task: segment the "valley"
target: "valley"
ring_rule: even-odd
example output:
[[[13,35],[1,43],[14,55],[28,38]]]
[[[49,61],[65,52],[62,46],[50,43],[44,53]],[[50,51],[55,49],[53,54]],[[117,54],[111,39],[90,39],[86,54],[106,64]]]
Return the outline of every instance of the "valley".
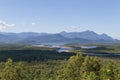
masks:
[[[105,45],[100,46],[100,44],[97,48],[91,49],[81,49],[80,45],[71,44],[73,45],[68,44],[61,47],[59,45],[59,47],[54,45],[54,47],[50,47],[50,45],[46,47],[44,46],[45,47],[38,45],[30,45],[12,44],[2,44],[4,45],[0,45],[0,78],[3,79],[10,79],[9,77],[11,77],[11,79],[17,79],[19,78],[21,80],[25,79],[26,80],[45,80],[49,79],[54,80],[66,80],[67,77],[67,80],[68,80],[72,78],[74,80],[75,76],[80,74],[82,75],[77,77],[77,79],[83,79],[80,77],[83,76],[84,79],[85,78],[83,75],[86,73],[80,73],[74,71],[81,71],[85,69],[83,68],[86,68],[85,72],[90,72],[92,71],[95,75],[93,76],[95,77],[91,76],[91,80],[95,78],[95,80],[102,78],[100,79],[102,80],[106,79],[111,78],[115,80],[119,80],[120,61],[119,50],[119,45],[115,47],[111,47],[116,45]],[[110,75],[106,75],[103,70],[104,70],[108,73],[106,70],[108,70],[108,69],[113,73],[115,74],[112,74],[113,77]],[[60,50],[62,48],[63,50],[63,48],[68,50],[68,48],[73,48],[68,51],[58,52],[59,48]],[[106,52],[110,52],[109,49],[113,49],[115,53],[105,53],[101,54],[102,52],[100,51]],[[86,44],[86,46],[90,45],[92,44]],[[92,54],[94,53],[90,53],[94,51],[96,53]],[[112,56],[114,55],[115,55],[118,54],[117,56]],[[86,52],[88,54],[83,54]],[[74,76],[69,76],[72,74]],[[78,64],[83,63],[80,65]],[[112,55],[110,56],[108,56],[108,55]],[[85,75],[90,75],[88,74],[87,74]],[[14,73],[13,71],[14,69]],[[67,74],[66,72],[67,70]],[[14,74],[15,72],[15,76]],[[104,78],[103,76],[104,74]]]

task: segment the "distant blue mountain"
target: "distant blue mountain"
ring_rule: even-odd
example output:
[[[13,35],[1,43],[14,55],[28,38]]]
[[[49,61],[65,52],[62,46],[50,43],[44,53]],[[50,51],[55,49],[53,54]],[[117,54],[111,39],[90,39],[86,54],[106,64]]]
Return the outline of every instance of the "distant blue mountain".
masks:
[[[92,31],[85,31],[83,32],[68,32],[70,33],[65,32],[61,32],[61,35],[68,38],[79,38],[91,40],[114,40],[114,39],[106,34],[104,34],[100,35]]]
[[[62,31],[64,32],[54,34],[44,33],[27,32],[19,33],[0,33],[0,43],[2,44],[6,44],[6,43],[8,44],[19,43],[23,44],[21,43],[26,44],[59,44],[74,43],[115,43],[120,42],[119,40],[114,39],[106,34],[98,34],[92,31],[75,32],[68,32]]]

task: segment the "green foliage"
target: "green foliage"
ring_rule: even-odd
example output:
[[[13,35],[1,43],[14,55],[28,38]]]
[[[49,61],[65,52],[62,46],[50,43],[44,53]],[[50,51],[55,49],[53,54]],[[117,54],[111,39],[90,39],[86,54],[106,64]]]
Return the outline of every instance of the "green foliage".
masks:
[[[109,62],[108,64],[101,69],[101,80],[104,80],[102,79],[107,80],[120,80],[120,69],[117,67],[116,66],[113,62]]]
[[[1,80],[25,80],[23,79],[27,76],[24,74],[24,67],[23,63],[19,62],[19,63],[16,64],[18,65],[14,65],[12,59],[8,59],[6,63],[5,62],[5,66],[3,70],[2,69],[0,74]]]
[[[86,56],[83,63],[82,64],[82,72],[87,72],[88,73],[94,71],[97,75],[99,73],[101,65],[100,60],[96,57],[94,57]]]
[[[4,64],[5,65],[0,68],[0,80],[120,80],[120,67],[119,67],[113,62],[106,63],[106,65],[103,65],[100,59],[96,57],[92,57],[88,56],[84,57],[82,55],[78,54],[76,56],[72,56],[68,61],[63,60],[61,61],[51,60],[53,61],[33,62],[29,63],[25,62],[13,62],[13,60],[9,58]],[[1,64],[3,65],[3,63]]]
[[[84,72],[82,75],[82,76],[81,80],[100,80],[99,77],[100,76],[98,76],[93,72],[88,72],[90,73]]]
[[[101,64],[101,60],[96,57],[93,57],[87,56],[83,58],[81,55],[75,55],[77,56],[72,56],[69,60],[67,65],[59,71],[58,72],[57,80],[120,80],[120,69],[113,63],[109,63],[105,65],[107,66],[105,66]]]
[[[69,60],[69,61],[66,67],[59,71],[58,74],[59,74],[57,79],[60,80],[78,80],[80,77],[80,67],[82,66],[83,60],[83,56],[81,55],[75,55],[77,56],[72,56]]]
[[[77,54],[76,56],[72,56],[76,54],[72,53],[59,53],[54,50],[56,49],[45,48],[33,47],[29,45],[1,45],[0,48],[0,61],[3,61],[1,62],[0,63],[0,80],[120,80],[120,61],[119,56],[116,60],[116,58],[102,58],[86,56],[81,56],[83,55]],[[96,50],[88,50],[91,51],[101,51],[106,50],[111,52],[113,48],[108,46],[103,47],[99,46]],[[112,47],[116,48],[115,51],[119,50],[119,46]],[[110,61],[111,59],[112,61],[112,62]],[[5,60],[8,59],[7,61]],[[13,61],[14,59],[14,63]],[[23,62],[20,62],[21,61]]]
[[[25,61],[29,62],[33,61],[37,61],[52,60],[62,60],[67,59],[71,56],[76,54],[72,53],[66,53],[68,52],[60,53],[56,52],[58,51],[50,50],[33,50],[27,49],[29,50],[7,50],[3,51],[5,50],[1,51],[0,52],[0,61],[6,61],[6,59],[11,58],[15,61]]]

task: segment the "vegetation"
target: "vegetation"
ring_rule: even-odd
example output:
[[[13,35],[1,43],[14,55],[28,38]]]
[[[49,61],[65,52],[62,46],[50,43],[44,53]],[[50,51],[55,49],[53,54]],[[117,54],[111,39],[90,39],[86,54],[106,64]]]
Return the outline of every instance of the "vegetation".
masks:
[[[113,63],[115,62],[110,62],[105,65],[103,65],[100,59],[96,57],[92,57],[88,56],[84,57],[80,55],[75,55],[77,56],[72,56],[69,60],[66,66],[61,70],[60,70],[58,78],[58,80],[120,80],[120,67],[117,66]]]
[[[74,53],[69,53],[69,54],[65,52],[61,53],[61,54],[56,51],[56,48],[39,47],[34,47],[26,45],[3,45],[5,46],[0,46],[1,47],[0,50],[0,61],[5,61],[9,58],[11,58],[15,61],[28,61],[26,62],[38,61],[53,60],[62,60],[67,59],[71,56],[76,54]]]
[[[55,50],[57,49],[46,48],[42,48],[27,46],[23,46],[25,47],[13,47],[10,49],[9,47],[2,49],[3,47],[1,48],[0,53],[0,80],[120,80],[120,59],[118,58],[110,59],[112,58],[106,58],[87,56],[82,56],[81,54],[69,53],[59,53]]]
[[[72,47],[75,48],[75,51],[81,52],[85,53],[83,52],[90,53],[94,53],[107,54],[113,54],[117,53],[120,54],[120,44],[76,44],[78,45],[74,44],[70,44],[72,45],[67,45]],[[91,49],[83,49],[80,47],[84,45],[85,46],[97,46],[97,48]]]
[[[88,56],[84,57],[83,56],[78,54],[78,55],[70,57],[71,58],[67,61],[68,60],[60,60],[56,61],[56,60],[40,62],[29,63],[27,62],[13,62],[13,60],[9,58],[5,63],[1,63],[1,65],[3,65],[0,69],[0,80],[120,80],[120,67],[115,64],[114,62],[109,62],[105,64],[107,65],[103,65],[102,61],[98,58],[96,57],[92,57]]]

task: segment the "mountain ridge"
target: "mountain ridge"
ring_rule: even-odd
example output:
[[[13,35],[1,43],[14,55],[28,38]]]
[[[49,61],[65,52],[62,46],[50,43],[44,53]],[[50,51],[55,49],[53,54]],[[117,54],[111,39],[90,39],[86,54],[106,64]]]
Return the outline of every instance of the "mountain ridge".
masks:
[[[104,33],[102,34],[98,34],[93,31],[92,31],[86,30],[88,31],[78,32],[65,32],[65,31],[58,33],[44,33],[30,32],[14,33],[6,33],[4,32],[0,33],[0,43],[19,43],[23,44],[21,43],[28,44],[42,44],[57,43],[65,44],[68,43],[101,43],[112,42],[110,43],[115,42],[120,42],[119,40],[115,39],[114,39],[110,36],[108,36],[108,35]]]

